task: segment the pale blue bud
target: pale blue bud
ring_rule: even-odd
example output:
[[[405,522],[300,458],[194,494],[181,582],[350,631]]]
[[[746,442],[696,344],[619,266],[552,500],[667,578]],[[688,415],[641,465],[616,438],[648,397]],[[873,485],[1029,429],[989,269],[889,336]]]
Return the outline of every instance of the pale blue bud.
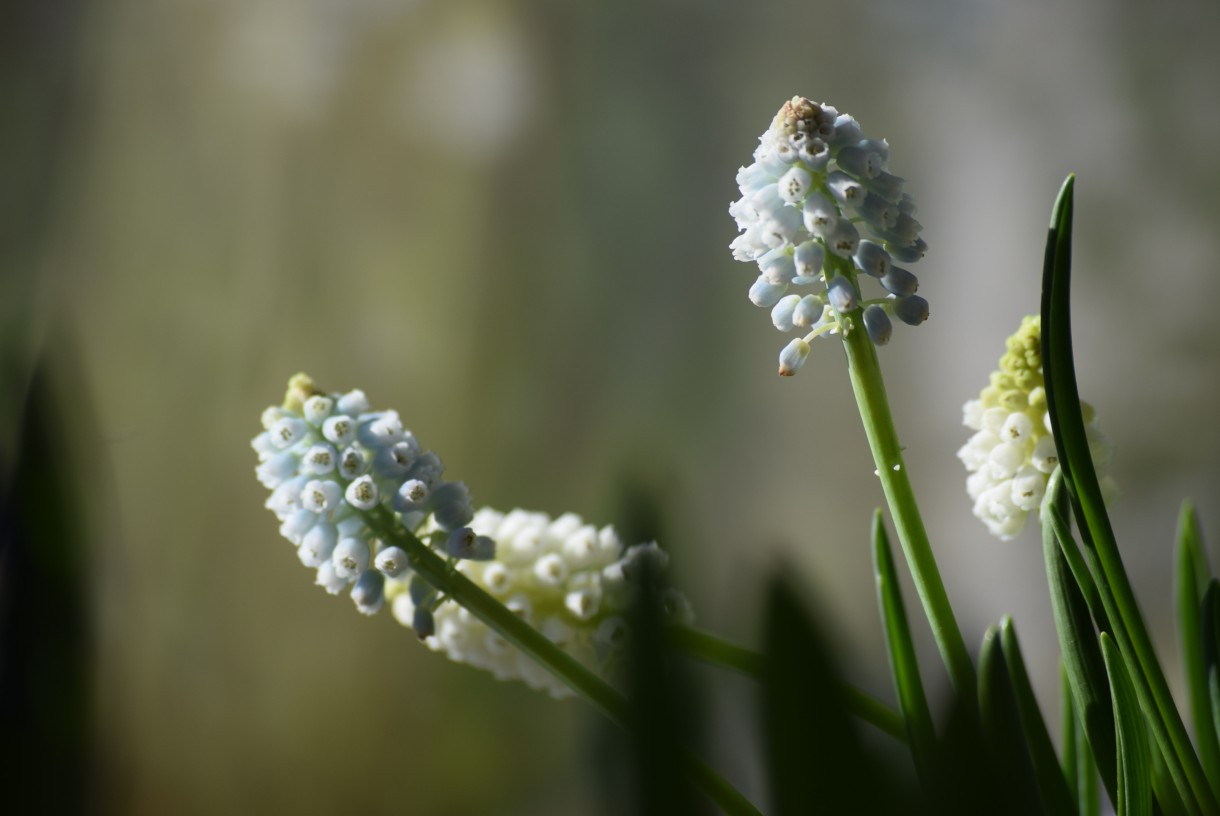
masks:
[[[860,181],[840,171],[834,171],[827,176],[827,186],[838,201],[845,206],[854,208],[862,202],[867,194],[867,190]]]
[[[372,615],[380,611],[384,603],[385,576],[375,570],[366,570],[360,576],[351,592],[351,596],[359,612],[366,615]]]
[[[379,491],[377,485],[368,474],[358,478],[347,486],[344,496],[349,505],[359,510],[370,510],[376,506],[379,498]]]
[[[395,546],[386,548],[380,551],[374,560],[374,567],[388,577],[395,578],[403,574],[409,568],[407,553],[401,548]]]
[[[331,559],[336,575],[346,579],[355,578],[369,568],[370,553],[368,543],[362,539],[352,538],[344,538],[339,541],[333,550]]]
[[[828,297],[831,306],[841,313],[847,313],[857,308],[858,298],[855,288],[851,281],[841,275],[836,275],[828,285]]]
[[[897,298],[893,305],[894,314],[901,320],[909,325],[916,326],[927,320],[929,313],[929,305],[925,299],[917,295]]]
[[[367,468],[367,461],[363,452],[355,446],[350,446],[341,453],[339,461],[339,473],[344,479],[353,480],[362,475]]]
[[[882,171],[884,164],[883,157],[860,145],[856,146],[845,146],[838,152],[836,159],[840,167],[849,174],[861,179],[873,179]]]
[[[369,411],[370,405],[368,400],[363,391],[355,389],[339,397],[336,407],[339,412],[351,416],[356,417]]]
[[[782,200],[790,204],[798,204],[803,201],[810,189],[812,178],[809,172],[798,166],[794,166],[785,173],[779,180],[777,184],[777,192]]]
[[[298,455],[290,451],[282,451],[271,456],[260,463],[256,468],[256,474],[260,482],[269,489],[274,489],[286,480],[297,474],[299,463]]]
[[[869,190],[887,201],[896,204],[899,212],[911,212],[908,210],[904,210],[901,202],[905,199],[910,201],[909,206],[913,207],[913,199],[902,192],[906,180],[882,170],[876,177],[866,180],[865,185]]]
[[[334,406],[334,401],[328,397],[320,395],[314,395],[305,400],[302,411],[306,421],[316,427],[329,417]]]
[[[784,294],[788,288],[787,284],[772,284],[764,277],[760,275],[751,287],[748,294],[749,300],[757,306],[769,308],[774,306]]]
[[[795,338],[784,347],[779,356],[779,376],[792,376],[802,367],[810,352],[809,343],[802,338]]]
[[[830,199],[820,191],[814,191],[805,199],[802,209],[804,226],[809,233],[820,236],[825,236],[839,219],[839,210]]]
[[[411,442],[401,441],[380,450],[375,457],[373,465],[374,470],[380,477],[387,478],[397,477],[406,473],[419,451],[417,445],[411,445],[414,440],[412,437]]]
[[[285,417],[275,422],[268,431],[270,439],[273,445],[281,450],[291,447],[306,438],[309,429],[307,423],[294,417]]]
[[[337,462],[337,455],[333,446],[323,443],[312,446],[305,454],[301,463],[301,472],[312,475],[326,475],[335,469]]]
[[[813,170],[819,172],[825,169],[831,157],[830,149],[827,143],[820,139],[811,138],[804,141],[797,149],[798,158]]]
[[[882,277],[880,282],[885,289],[896,296],[902,297],[912,295],[917,291],[919,283],[916,276],[904,268],[893,266]]]
[[[857,145],[859,149],[874,153],[879,157],[883,164],[888,162],[890,154],[890,148],[887,140],[883,139],[878,140],[874,139],[864,139]]]
[[[792,294],[781,298],[772,309],[771,316],[775,328],[783,333],[794,329],[794,311],[801,300],[801,295]]]
[[[317,568],[330,559],[337,542],[338,534],[334,525],[322,522],[317,524],[305,534],[298,549],[298,556],[304,565],[311,568]]]
[[[412,626],[420,640],[424,640],[435,634],[435,623],[433,614],[429,609],[422,607],[416,607],[413,613]]]
[[[873,277],[881,277],[887,272],[891,265],[891,257],[881,245],[869,240],[861,240],[858,245],[854,257],[855,263],[860,270]]]
[[[339,576],[335,571],[333,564],[328,561],[318,567],[315,582],[315,584],[324,588],[330,595],[336,595],[349,583],[348,579]]]
[[[792,315],[792,323],[796,326],[806,328],[812,326],[821,320],[825,308],[824,304],[817,296],[807,295],[801,299]]]
[[[820,275],[824,259],[824,251],[821,245],[814,241],[807,241],[797,246],[793,254],[793,258],[798,278],[808,279],[810,283]]]
[[[300,499],[302,508],[319,514],[338,509],[341,495],[341,488],[337,483],[327,480],[311,480],[305,484],[302,490]]]
[[[399,512],[408,512],[414,510],[422,509],[424,503],[429,495],[428,487],[424,482],[418,479],[408,479],[400,488],[394,497],[394,509]]]
[[[473,517],[469,491],[462,482],[447,482],[435,488],[432,492],[433,513],[437,524],[444,530],[455,530],[468,524]]]
[[[896,227],[900,214],[896,206],[878,195],[870,191],[858,208],[858,212],[870,225],[879,230],[886,230]]]
[[[852,257],[858,246],[860,240],[858,230],[852,222],[845,218],[840,218],[831,233],[825,239],[828,250],[833,254],[839,257],[846,258]]]
[[[325,438],[336,445],[348,445],[355,439],[357,427],[356,421],[346,414],[328,417],[322,424],[322,433]]]
[[[495,556],[495,541],[486,535],[477,535],[469,528],[460,528],[451,534],[446,543],[446,553],[454,558],[481,561],[492,560]]]
[[[884,308],[878,305],[871,305],[864,312],[863,319],[865,327],[870,338],[875,345],[882,346],[888,343],[892,334],[892,323]]]
[[[901,262],[910,263],[916,262],[923,257],[927,249],[927,245],[922,238],[918,238],[913,242],[903,247],[892,242],[887,242],[886,246],[893,258]]]
[[[834,120],[834,142],[839,145],[850,146],[858,144],[861,139],[861,128],[857,120],[849,114],[841,114]]]
[[[796,269],[793,257],[782,248],[780,250],[772,251],[759,260],[759,266],[763,276],[769,282],[776,285],[789,283],[796,275]]]

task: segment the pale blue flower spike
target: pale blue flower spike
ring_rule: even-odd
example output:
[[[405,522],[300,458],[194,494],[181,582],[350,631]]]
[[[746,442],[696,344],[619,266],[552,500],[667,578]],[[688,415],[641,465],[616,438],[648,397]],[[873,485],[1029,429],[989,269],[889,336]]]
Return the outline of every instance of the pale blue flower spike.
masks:
[[[871,305],[864,311],[863,319],[866,330],[873,343],[878,346],[886,345],[890,340],[892,333],[892,323],[884,308],[878,305]]]
[[[499,679],[518,679],[555,696],[569,696],[568,688],[455,602],[446,599],[411,570],[407,551],[385,540],[384,511],[393,509],[405,530],[441,554],[459,559],[454,568],[505,604],[508,609],[557,642],[576,659],[602,675],[621,642],[622,622],[631,593],[632,563],[648,556],[663,565],[663,553],[654,545],[626,550],[611,527],[596,528],[570,513],[558,518],[517,510],[506,515],[487,508],[474,512],[464,484],[443,480],[444,465],[434,453],[424,451],[394,411],[372,412],[363,392],[323,395],[306,377],[293,377],[284,405],[263,412],[263,430],[251,443],[260,460],[255,472],[270,492],[265,504],[279,518],[281,534],[295,546],[299,561],[316,571],[315,583],[333,595],[347,592],[361,613],[371,615],[389,605],[398,621],[414,628],[429,647],[453,659],[493,672]],[[688,603],[669,603],[675,620],[684,620]],[[613,644],[595,642],[601,630],[613,630]]]
[[[889,171],[890,147],[884,139],[864,139],[859,122],[849,115],[799,96],[784,104],[755,149],[753,162],[736,173],[741,197],[728,206],[741,234],[730,244],[735,259],[757,264],[760,275],[748,291],[752,303],[772,310],[772,321],[779,330],[811,327],[810,337],[846,334],[852,328],[845,313],[857,309],[861,300],[877,302],[874,295],[864,293],[858,272],[878,279],[887,294],[900,298],[913,297],[919,281],[906,269],[893,270],[894,261],[907,265],[920,259],[928,248],[919,234],[921,227],[914,217],[915,203],[902,178]],[[866,328],[878,346],[887,342],[892,331],[890,313],[913,325],[926,316],[926,302],[921,299],[897,307],[890,302],[866,318]],[[814,303],[803,300],[793,307],[789,287],[810,285],[842,275],[852,287],[837,282],[829,295],[837,313],[815,314]],[[793,374],[803,361],[798,344],[786,348],[782,357],[782,373]],[[845,271],[837,259],[852,259],[854,268]]]

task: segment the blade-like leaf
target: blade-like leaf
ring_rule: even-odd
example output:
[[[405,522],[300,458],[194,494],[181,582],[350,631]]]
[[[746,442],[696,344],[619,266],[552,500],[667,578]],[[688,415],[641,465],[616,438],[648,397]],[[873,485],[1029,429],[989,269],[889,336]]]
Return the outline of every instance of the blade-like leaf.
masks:
[[[1213,726],[1214,718],[1207,683],[1202,627],[1204,598],[1210,574],[1194,507],[1188,500],[1181,507],[1177,534],[1175,590],[1175,603],[1183,670],[1190,702],[1192,721],[1200,758],[1215,795],[1220,798],[1220,744]]]
[[[916,769],[926,789],[931,786],[936,744],[935,731],[921,678],[893,557],[881,513],[878,509],[874,515],[872,530],[874,569],[883,625],[894,683]]]
[[[984,737],[997,777],[996,799],[1005,802],[1014,813],[1038,813],[1040,809],[1035,771],[1026,744],[1020,716],[1002,646],[999,629],[992,627],[985,633],[979,659],[979,706]]]
[[[1054,506],[1061,506],[1065,499],[1062,479],[1056,470],[1049,483],[1043,506],[1043,545],[1053,610],[1063,663],[1074,707],[1079,716],[1103,782],[1112,801],[1117,797],[1117,753],[1112,703],[1103,660],[1089,611],[1082,594],[1068,565],[1051,520]]]
[[[1071,255],[1074,175],[1067,177],[1052,213],[1045,255],[1042,297],[1042,362],[1053,435],[1081,538],[1095,560],[1094,572],[1107,613],[1143,709],[1179,791],[1192,810],[1220,814],[1220,804],[1210,787],[1174,702],[1125,569],[1107,511],[1088,442],[1074,368],[1070,307]]]
[[[1012,620],[1006,615],[1001,621],[1000,628],[1001,645],[1020,724],[1037,784],[1043,812],[1068,816],[1076,813],[1071,791],[1059,766],[1050,736],[1033,692]]]
[[[787,580],[781,577],[771,581],[767,600],[763,694],[763,727],[773,812],[778,816],[809,813],[894,812],[896,802],[878,764],[863,747],[842,696],[842,684],[826,645]]]
[[[1220,738],[1220,580],[1212,579],[1207,586],[1202,606],[1202,623],[1201,632],[1203,665],[1208,686],[1208,692],[1212,713],[1213,732]]]
[[[1153,770],[1147,729],[1124,663],[1114,642],[1107,634],[1101,633],[1100,642],[1113,697],[1118,749],[1118,791],[1116,807],[1117,816],[1152,816],[1152,798],[1151,779]]]

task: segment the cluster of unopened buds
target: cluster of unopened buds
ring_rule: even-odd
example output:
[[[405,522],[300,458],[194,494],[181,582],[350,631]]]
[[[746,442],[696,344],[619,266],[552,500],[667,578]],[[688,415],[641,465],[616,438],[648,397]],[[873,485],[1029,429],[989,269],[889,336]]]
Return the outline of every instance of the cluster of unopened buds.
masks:
[[[918,261],[926,252],[912,197],[903,191],[904,180],[888,172],[889,146],[885,140],[864,139],[857,120],[830,107],[796,96],[781,108],[754,153],[754,162],[736,174],[741,197],[728,208],[742,233],[730,245],[736,260],[756,263],[760,274],[748,292],[753,304],[771,309],[773,325],[782,332],[802,331],[780,354],[780,375],[794,375],[810,352],[809,341],[822,334],[851,332],[856,313],[874,344],[885,345],[892,335],[891,315],[912,326],[922,323],[929,316],[928,302],[916,294],[918,279],[902,265]],[[867,300],[861,291],[862,276],[875,278],[886,294]],[[799,293],[802,287],[815,287],[811,293]]]
[[[571,513],[552,520],[544,514],[515,510],[505,516],[487,507],[474,513],[465,484],[443,480],[444,465],[433,452],[425,452],[395,411],[372,411],[363,391],[325,395],[307,376],[299,375],[291,379],[284,404],[263,411],[263,430],[251,443],[260,458],[256,476],[272,492],[266,503],[281,522],[280,533],[295,546],[301,563],[316,570],[316,582],[333,595],[347,590],[359,611],[372,616],[390,600],[395,618],[415,631],[429,646],[455,659],[563,697],[568,688],[462,607],[448,599],[412,570],[409,554],[393,541],[400,527],[449,561],[450,565],[587,666],[603,673],[613,662],[628,635],[624,616],[646,561],[652,574],[664,568],[666,556],[655,543],[626,548],[610,526],[597,529]],[[682,596],[669,590],[661,598],[674,621],[689,620],[689,608]]]
[[[1052,433],[1043,373],[1040,317],[1025,317],[1018,331],[1007,340],[1005,353],[978,399],[968,401],[963,407],[963,424],[976,432],[957,453],[969,473],[966,490],[974,502],[973,511],[993,535],[1008,541],[1022,530],[1031,512],[1038,511],[1050,476],[1059,462]],[[1094,424],[1094,412],[1087,403],[1081,403],[1091,453],[1104,493],[1115,493],[1113,481],[1106,475],[1113,453],[1113,446]]]

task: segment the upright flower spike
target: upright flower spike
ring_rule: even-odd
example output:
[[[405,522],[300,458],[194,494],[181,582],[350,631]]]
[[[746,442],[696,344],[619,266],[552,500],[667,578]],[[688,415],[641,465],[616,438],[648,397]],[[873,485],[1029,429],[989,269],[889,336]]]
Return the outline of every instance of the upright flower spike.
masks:
[[[388,603],[396,619],[413,630],[430,648],[458,661],[494,672],[499,679],[517,679],[557,697],[570,696],[569,688],[455,602],[445,597],[412,570],[406,551],[374,534],[373,514],[389,514],[465,576],[588,667],[604,675],[625,643],[627,610],[644,559],[663,569],[667,558],[655,543],[626,547],[611,527],[596,528],[570,513],[553,520],[544,514],[515,510],[506,515],[487,508],[473,513],[465,484],[443,480],[443,462],[434,453],[425,452],[394,411],[373,412],[362,391],[325,395],[307,377],[301,374],[291,379],[284,405],[263,411],[263,431],[251,442],[260,459],[255,473],[271,493],[266,503],[281,522],[280,533],[297,547],[299,561],[316,572],[316,583],[332,594],[347,591],[361,614],[374,615]],[[663,598],[666,610],[677,621],[689,621],[690,607],[681,595],[669,589]]]
[[[638,582],[642,560],[650,560],[658,570],[665,566],[668,556],[654,543],[626,547],[611,526],[597,528],[571,513],[553,519],[545,514],[516,509],[506,514],[487,507],[477,511],[468,528],[448,536],[447,545],[454,549],[479,546],[478,542],[489,542],[496,556],[489,560],[462,560],[456,569],[589,668],[605,675],[625,642],[628,606]],[[431,649],[445,653],[450,659],[492,672],[499,680],[518,680],[555,697],[571,696],[570,689],[461,606],[413,590],[408,574],[386,580],[385,593],[397,621],[416,631]],[[665,597],[665,609],[678,622],[689,622],[692,613],[684,597],[669,589]],[[422,618],[428,628],[418,628]]]
[[[736,260],[756,263],[760,274],[748,292],[754,305],[778,309],[772,320],[778,331],[808,330],[800,339],[805,343],[825,333],[845,333],[864,323],[875,344],[889,342],[890,314],[913,326],[927,318],[927,301],[914,297],[919,281],[906,269],[892,266],[894,258],[907,265],[916,261],[927,251],[914,213],[914,199],[903,191],[903,180],[888,172],[889,146],[885,140],[863,139],[858,121],[832,107],[797,96],[786,102],[759,141],[752,164],[739,170],[736,180],[742,197],[728,207],[741,233],[730,245]],[[879,279],[883,291],[875,298],[862,297],[860,273]],[[790,343],[780,355],[780,374],[795,373],[793,348],[808,348]],[[820,314],[825,307],[823,319],[807,320],[807,315]],[[787,300],[793,287],[802,298]],[[792,304],[801,303],[804,307],[795,313]]]
[[[974,504],[973,511],[993,535],[1008,541],[1022,530],[1030,513],[1039,508],[1050,475],[1058,463],[1047,404],[1042,365],[1040,316],[1025,317],[1018,331],[1007,340],[1007,350],[979,398],[965,403],[962,423],[976,432],[957,453],[968,472],[967,491]],[[1104,490],[1114,493],[1114,483],[1106,474],[1113,452],[1111,444],[1095,425],[1092,407],[1082,404],[1093,459]]]
[[[280,533],[297,547],[301,563],[317,570],[317,583],[333,594],[348,590],[361,613],[374,614],[382,604],[381,574],[401,574],[405,566],[403,552],[378,539],[368,523],[368,514],[382,508],[397,513],[405,528],[413,532],[427,523],[437,530],[458,530],[474,515],[464,484],[442,480],[443,466],[435,454],[425,453],[394,411],[372,412],[363,391],[326,395],[304,374],[291,379],[283,406],[268,408],[262,415],[264,430],[251,442],[261,461],[256,470],[260,480],[272,493],[266,504],[281,521]],[[418,487],[419,501],[404,505],[398,496],[407,484]]]

